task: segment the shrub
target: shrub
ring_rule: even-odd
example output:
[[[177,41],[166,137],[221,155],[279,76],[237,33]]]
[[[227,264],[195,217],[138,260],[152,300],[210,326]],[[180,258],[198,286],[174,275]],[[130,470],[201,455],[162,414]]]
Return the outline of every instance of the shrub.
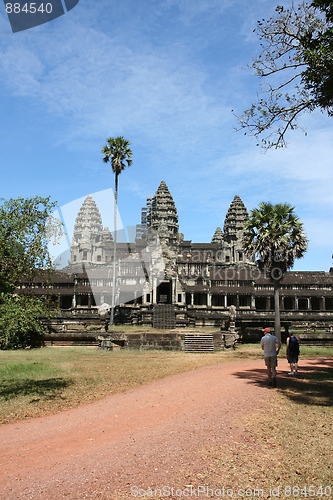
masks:
[[[7,349],[24,348],[28,346],[35,346],[40,345],[43,332],[43,325],[40,317],[47,315],[47,310],[46,305],[43,299],[33,297],[8,294],[1,294],[0,303],[0,349]]]

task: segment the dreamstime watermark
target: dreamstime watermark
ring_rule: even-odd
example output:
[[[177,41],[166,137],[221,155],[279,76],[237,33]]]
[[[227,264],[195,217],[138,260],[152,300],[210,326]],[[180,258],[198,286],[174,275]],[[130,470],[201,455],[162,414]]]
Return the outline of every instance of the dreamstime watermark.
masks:
[[[19,0],[13,1],[3,0],[5,8],[13,33],[23,31],[51,21],[63,15],[73,9],[78,4],[80,0],[51,0],[28,2],[24,0]]]
[[[135,486],[131,486],[131,496],[135,498],[243,498],[327,498],[331,498],[332,490],[332,486],[322,486],[306,485],[300,486],[296,485],[276,486],[272,486],[268,488],[233,488],[221,486],[220,488],[212,488],[205,485],[201,485],[197,486],[189,485],[182,488],[177,488],[166,485],[159,488],[149,488],[145,489]]]

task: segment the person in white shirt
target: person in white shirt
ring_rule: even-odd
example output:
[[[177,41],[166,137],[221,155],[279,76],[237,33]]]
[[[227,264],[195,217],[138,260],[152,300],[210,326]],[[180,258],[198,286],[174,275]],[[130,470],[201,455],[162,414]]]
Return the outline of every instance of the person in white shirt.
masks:
[[[265,328],[261,331],[265,334],[261,339],[261,347],[264,352],[264,359],[267,370],[268,380],[269,384],[276,388],[276,378],[277,356],[281,347],[281,343],[276,336],[271,334],[271,328]]]

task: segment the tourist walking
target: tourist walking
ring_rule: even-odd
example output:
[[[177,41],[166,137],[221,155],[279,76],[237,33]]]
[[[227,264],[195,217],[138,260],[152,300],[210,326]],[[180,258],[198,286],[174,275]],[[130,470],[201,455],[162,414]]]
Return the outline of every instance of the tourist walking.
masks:
[[[298,361],[300,352],[299,341],[292,332],[290,332],[286,342],[286,355],[288,362],[290,365],[290,370],[289,375],[297,375],[298,371]]]
[[[264,352],[264,359],[267,370],[268,380],[269,384],[276,388],[276,378],[277,356],[281,347],[281,343],[276,336],[271,334],[271,328],[265,328],[261,331],[265,334],[261,339],[261,347]]]

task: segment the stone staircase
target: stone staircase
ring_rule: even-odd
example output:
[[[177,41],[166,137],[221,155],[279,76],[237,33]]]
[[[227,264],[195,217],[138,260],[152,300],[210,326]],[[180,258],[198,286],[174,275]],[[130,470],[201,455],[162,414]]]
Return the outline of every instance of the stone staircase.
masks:
[[[167,304],[160,304],[154,306],[153,311],[153,328],[162,329],[174,329],[176,325],[176,316],[175,307],[171,305]]]
[[[209,333],[205,334],[185,334],[184,339],[184,348],[185,352],[214,352],[214,348],[213,335]]]

